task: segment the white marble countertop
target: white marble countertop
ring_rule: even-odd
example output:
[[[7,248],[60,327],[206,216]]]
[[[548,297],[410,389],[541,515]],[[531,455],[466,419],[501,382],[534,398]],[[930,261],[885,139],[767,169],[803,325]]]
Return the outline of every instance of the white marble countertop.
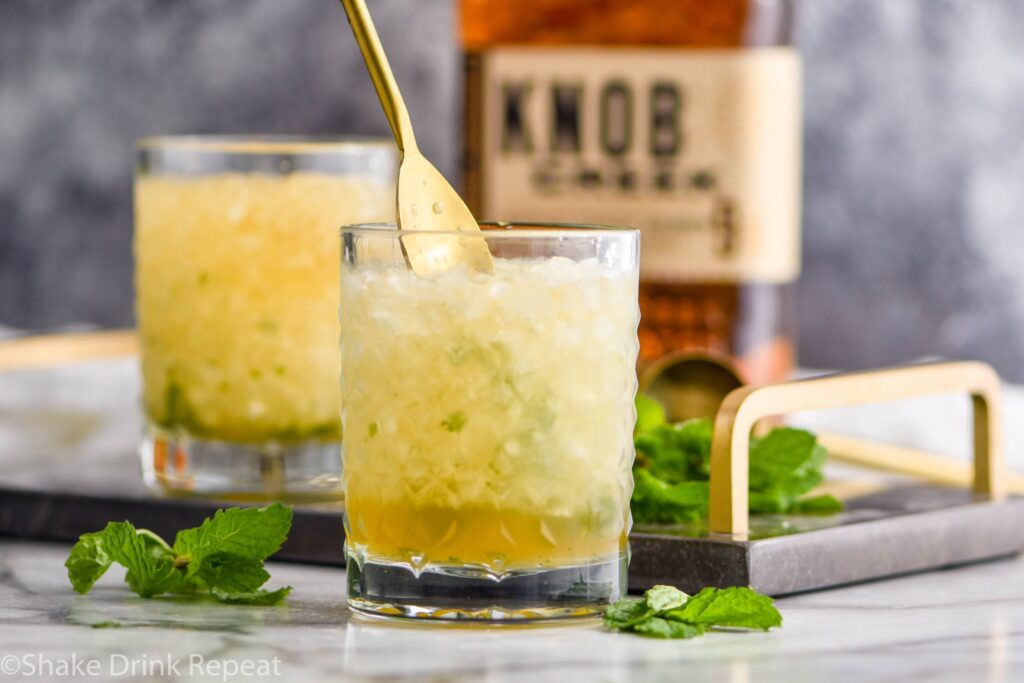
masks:
[[[604,632],[596,622],[573,626],[496,628],[398,625],[354,617],[343,605],[344,573],[338,569],[271,564],[272,583],[296,586],[287,606],[274,608],[234,607],[175,599],[142,600],[127,591],[115,567],[87,597],[71,591],[62,564],[69,548],[51,544],[0,542],[0,680],[47,679],[29,674],[31,667],[49,667],[58,680],[61,665],[92,666],[98,680],[145,680],[144,667],[157,672],[171,660],[178,671],[167,670],[169,680],[222,680],[222,674],[250,666],[258,673],[246,680],[293,681],[422,681],[512,683],[688,681],[771,682],[957,681],[994,683],[1024,680],[1024,559],[1005,560],[780,599],[785,626],[772,633],[712,633],[693,641],[661,641]],[[121,624],[115,628],[92,628],[105,621]],[[134,662],[137,675],[122,672]]]

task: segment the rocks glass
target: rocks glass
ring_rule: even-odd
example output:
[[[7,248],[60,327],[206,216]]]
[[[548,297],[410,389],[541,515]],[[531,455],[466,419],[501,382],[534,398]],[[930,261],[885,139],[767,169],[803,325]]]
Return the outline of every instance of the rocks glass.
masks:
[[[357,610],[375,614],[446,619],[508,620],[575,617],[595,614],[625,593],[635,409],[638,308],[638,234],[636,230],[577,225],[493,225],[483,225],[483,233],[449,233],[461,240],[484,240],[494,258],[494,273],[471,272],[461,264],[441,274],[422,276],[411,271],[403,254],[402,239],[430,239],[387,225],[352,226],[342,229],[341,322],[343,455],[349,604]]]
[[[137,306],[147,427],[140,454],[147,485],[174,493],[200,493],[254,498],[339,498],[340,492],[338,353],[338,226],[355,221],[389,220],[394,218],[394,182],[397,158],[392,142],[354,139],[324,140],[294,138],[169,137],[144,140],[139,144],[135,199],[135,239]]]

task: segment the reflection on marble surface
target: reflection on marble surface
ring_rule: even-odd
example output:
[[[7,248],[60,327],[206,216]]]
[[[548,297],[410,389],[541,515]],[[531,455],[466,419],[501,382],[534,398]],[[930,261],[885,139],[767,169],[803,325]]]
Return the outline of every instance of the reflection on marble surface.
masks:
[[[179,661],[177,680],[209,680],[210,663],[277,662],[277,671],[250,680],[517,682],[595,681],[613,683],[653,681],[769,681],[804,682],[921,681],[1010,682],[1024,679],[1024,559],[996,562],[782,599],[784,629],[771,633],[715,633],[693,641],[659,641],[602,632],[597,623],[543,628],[472,628],[396,625],[352,617],[342,603],[344,576],[340,570],[272,564],[273,585],[289,583],[296,589],[285,608],[232,607],[177,599],[142,600],[131,595],[118,580],[121,573],[112,569],[89,596],[77,596],[69,588],[62,566],[68,547],[48,544],[0,543],[0,668],[10,654],[22,661],[96,659],[106,672],[127,660]],[[93,624],[116,621],[121,627],[96,629]],[[190,671],[190,657],[201,657],[203,664]]]

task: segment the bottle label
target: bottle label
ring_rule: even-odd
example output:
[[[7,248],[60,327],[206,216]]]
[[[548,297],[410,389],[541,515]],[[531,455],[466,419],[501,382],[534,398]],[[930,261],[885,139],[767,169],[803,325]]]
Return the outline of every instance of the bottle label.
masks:
[[[585,222],[632,226],[642,231],[641,270],[644,279],[662,281],[783,282],[795,279],[800,268],[801,98],[800,60],[791,48],[706,50],[658,48],[499,47],[471,55],[467,75],[467,186],[482,219],[557,222]]]

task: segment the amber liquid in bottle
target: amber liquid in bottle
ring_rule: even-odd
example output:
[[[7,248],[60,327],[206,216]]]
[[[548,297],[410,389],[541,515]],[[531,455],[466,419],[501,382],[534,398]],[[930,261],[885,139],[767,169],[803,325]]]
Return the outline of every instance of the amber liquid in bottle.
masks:
[[[641,229],[640,369],[668,354],[697,351],[732,359],[745,382],[759,383],[784,379],[794,366],[793,282],[798,268],[799,123],[789,121],[799,102],[761,105],[798,92],[797,68],[775,53],[776,64],[765,71],[749,57],[789,44],[790,0],[632,0],[628,2],[602,0],[461,0],[461,33],[465,61],[464,188],[472,208],[481,218],[501,220],[554,220],[635,225]],[[789,131],[794,144],[767,148],[761,144],[780,130]],[[786,87],[775,87],[776,68],[782,69]],[[764,245],[792,242],[792,248],[764,249]],[[750,179],[765,178],[780,185],[760,185]]]

